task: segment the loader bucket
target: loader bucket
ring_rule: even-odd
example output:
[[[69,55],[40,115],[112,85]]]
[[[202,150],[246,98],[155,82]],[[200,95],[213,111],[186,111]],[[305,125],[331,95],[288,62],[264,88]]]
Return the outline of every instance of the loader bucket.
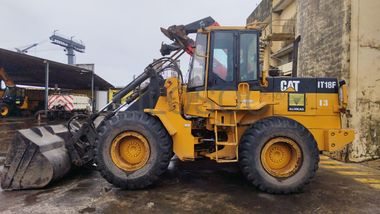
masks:
[[[69,155],[65,147],[65,141],[68,137],[68,129],[63,125],[39,127],[29,129],[25,129],[17,131],[6,157],[3,170],[1,173],[1,187],[5,190],[32,189],[45,187],[50,183],[61,178],[68,173],[71,167],[71,163]]]

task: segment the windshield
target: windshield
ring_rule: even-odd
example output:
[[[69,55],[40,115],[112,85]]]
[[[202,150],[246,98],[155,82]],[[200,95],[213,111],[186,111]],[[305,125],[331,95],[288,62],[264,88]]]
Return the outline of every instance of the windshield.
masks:
[[[206,59],[207,39],[207,34],[198,34],[196,40],[195,54],[194,55],[192,60],[192,64],[190,72],[189,79],[188,83],[189,87],[195,87],[204,86],[205,71],[206,63]]]

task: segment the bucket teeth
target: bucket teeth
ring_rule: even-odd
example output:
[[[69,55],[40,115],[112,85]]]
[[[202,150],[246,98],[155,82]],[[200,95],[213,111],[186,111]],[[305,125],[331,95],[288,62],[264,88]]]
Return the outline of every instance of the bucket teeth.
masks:
[[[71,165],[69,155],[65,147],[65,141],[69,135],[66,127],[62,125],[57,125],[55,126],[37,127],[29,129],[25,129],[17,131],[9,150],[5,161],[1,179],[1,187],[6,190],[25,189],[41,188],[46,186],[50,183],[62,177],[69,172]]]

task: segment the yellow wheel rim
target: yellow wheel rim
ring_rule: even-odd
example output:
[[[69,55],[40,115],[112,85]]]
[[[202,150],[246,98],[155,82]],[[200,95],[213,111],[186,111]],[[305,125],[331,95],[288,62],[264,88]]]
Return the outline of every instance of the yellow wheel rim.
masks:
[[[148,160],[150,156],[150,148],[148,142],[144,136],[136,132],[130,131],[125,131],[116,136],[111,145],[111,152],[110,150],[112,160],[115,165],[119,168],[123,170],[128,172],[135,171],[144,167]]]
[[[292,140],[288,138],[282,137],[274,138],[267,142],[261,152],[261,159],[262,165],[267,172],[271,175],[275,177],[279,177],[284,178],[289,177],[295,174],[299,168],[301,164],[302,160],[302,155],[301,150],[297,143]]]
[[[9,110],[7,106],[3,106],[3,108],[2,106],[0,112],[1,116],[7,116],[9,112]]]

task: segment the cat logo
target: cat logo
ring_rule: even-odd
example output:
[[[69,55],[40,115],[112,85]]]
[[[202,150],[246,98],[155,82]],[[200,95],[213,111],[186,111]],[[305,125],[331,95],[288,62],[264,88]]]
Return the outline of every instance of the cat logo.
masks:
[[[281,91],[296,92],[298,91],[298,87],[300,82],[299,80],[282,80],[280,83],[280,87]]]

